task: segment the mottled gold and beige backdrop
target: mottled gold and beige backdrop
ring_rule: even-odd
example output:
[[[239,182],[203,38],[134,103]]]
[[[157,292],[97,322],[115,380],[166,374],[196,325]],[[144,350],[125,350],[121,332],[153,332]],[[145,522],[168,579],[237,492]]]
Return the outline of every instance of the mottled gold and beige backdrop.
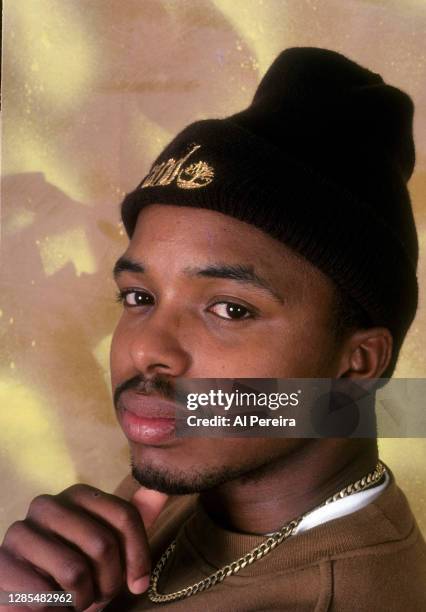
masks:
[[[419,276],[421,283],[420,310],[405,345],[398,369],[399,376],[425,377],[426,303],[426,203],[426,2],[420,0],[5,0],[4,4],[1,269],[0,332],[1,369],[0,374],[0,531],[23,514],[32,496],[42,492],[56,492],[79,480],[111,491],[128,469],[127,444],[115,421],[110,399],[108,353],[111,332],[119,314],[109,273],[114,260],[125,248],[126,240],[119,222],[118,205],[124,193],[138,184],[156,154],[177,131],[193,120],[230,114],[247,105],[259,79],[276,55],[287,46],[323,46],[342,52],[383,75],[385,79],[411,93],[416,105],[415,132],[417,147],[417,168],[410,185],[421,245]],[[426,532],[425,491],[426,487],[425,440],[381,440],[382,457],[392,466]]]

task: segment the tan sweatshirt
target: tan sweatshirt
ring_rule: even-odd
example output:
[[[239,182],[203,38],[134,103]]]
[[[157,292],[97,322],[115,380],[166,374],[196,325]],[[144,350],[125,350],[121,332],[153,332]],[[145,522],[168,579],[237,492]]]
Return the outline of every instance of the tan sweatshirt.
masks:
[[[268,555],[208,590],[185,599],[165,604],[151,603],[146,594],[138,596],[123,595],[110,604],[105,610],[127,611],[157,610],[199,612],[289,611],[294,612],[356,612],[361,611],[382,612],[426,612],[426,546],[405,497],[390,472],[390,484],[374,502],[351,514],[328,522],[286,540]],[[234,533],[220,528],[208,518],[195,496],[175,497],[166,507],[155,524],[150,540],[155,563],[173,538],[177,536],[177,546],[159,581],[159,592],[166,593],[181,589],[207,576],[224,565],[235,560],[263,541],[263,537]]]

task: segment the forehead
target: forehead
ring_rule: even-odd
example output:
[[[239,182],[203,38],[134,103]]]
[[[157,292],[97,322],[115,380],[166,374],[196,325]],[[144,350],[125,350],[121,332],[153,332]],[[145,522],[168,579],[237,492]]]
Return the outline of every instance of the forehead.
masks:
[[[265,260],[269,261],[275,258],[286,259],[300,266],[304,264],[303,260],[291,252],[287,247],[254,226],[218,212],[191,207],[154,204],[143,209],[139,215],[136,227],[129,246],[129,251],[143,250],[148,257],[150,248],[168,245],[172,247],[181,247],[182,253],[191,250],[199,255],[211,252],[215,255],[236,256],[259,262]]]
[[[327,291],[331,291],[332,283],[321,271],[283,244],[255,226],[215,211],[189,207],[154,204],[143,209],[139,215],[136,227],[128,248],[127,254],[150,265],[167,267],[175,272],[188,266],[215,263],[219,261],[226,263],[248,265],[253,267],[277,286],[287,285],[293,282],[305,286],[318,286]]]

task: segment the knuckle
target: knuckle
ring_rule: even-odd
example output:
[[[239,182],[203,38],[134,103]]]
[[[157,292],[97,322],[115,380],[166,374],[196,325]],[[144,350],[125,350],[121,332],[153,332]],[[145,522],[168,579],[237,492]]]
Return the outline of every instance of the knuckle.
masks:
[[[68,587],[77,589],[86,583],[88,575],[88,568],[85,563],[81,560],[73,560],[64,563],[60,569],[59,574],[59,582]]]
[[[1,582],[4,578],[3,574],[6,567],[10,567],[14,564],[15,558],[14,552],[3,543],[0,547],[0,591],[5,585]]]
[[[85,494],[93,488],[91,486],[81,483],[77,483],[72,485],[63,491],[60,495],[64,495],[68,497],[77,498]]]
[[[28,533],[28,527],[24,520],[19,520],[11,524],[7,530],[3,542],[3,546],[6,548],[12,547],[21,539]]]
[[[44,513],[48,507],[52,504],[53,496],[46,494],[41,494],[34,498],[31,502],[29,507],[28,514],[29,515],[33,516],[37,514]]]
[[[115,540],[114,536],[107,532],[101,536],[96,537],[92,539],[91,545],[91,549],[94,559],[98,561],[103,559],[107,557],[111,557],[117,552],[118,548],[117,544]]]

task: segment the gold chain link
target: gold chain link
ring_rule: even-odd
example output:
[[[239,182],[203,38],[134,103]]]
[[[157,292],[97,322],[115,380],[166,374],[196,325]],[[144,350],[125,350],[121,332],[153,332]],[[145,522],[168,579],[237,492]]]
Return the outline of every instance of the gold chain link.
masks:
[[[185,598],[208,589],[230,576],[235,574],[247,566],[264,557],[285,540],[293,535],[296,529],[304,517],[319,508],[343,498],[366,489],[378,482],[383,476],[385,472],[385,466],[379,461],[373,471],[355,482],[346,486],[312,510],[287,523],[279,530],[269,535],[265,541],[235,561],[222,567],[202,580],[172,593],[162,594],[158,592],[157,585],[161,574],[176,546],[176,539],[171,543],[161,557],[152,573],[148,595],[149,599],[155,603],[163,603]]]

